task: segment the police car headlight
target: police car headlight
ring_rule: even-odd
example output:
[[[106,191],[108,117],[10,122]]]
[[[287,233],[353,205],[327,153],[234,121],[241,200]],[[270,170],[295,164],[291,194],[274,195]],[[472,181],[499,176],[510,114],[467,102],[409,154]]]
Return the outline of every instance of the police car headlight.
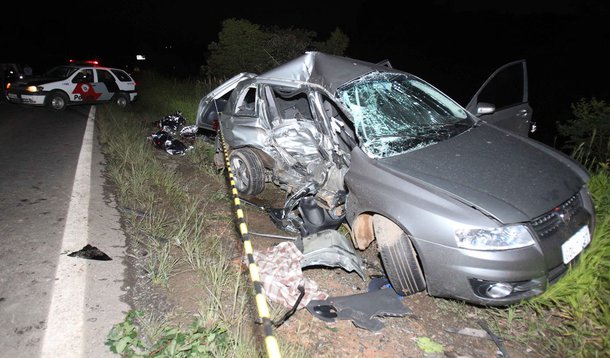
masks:
[[[531,234],[524,225],[510,225],[494,228],[460,228],[455,231],[455,238],[458,247],[475,250],[505,250],[519,248],[534,245],[535,242]]]
[[[42,89],[38,88],[40,87],[35,86],[28,86],[26,89],[26,91],[33,93],[37,92]]]

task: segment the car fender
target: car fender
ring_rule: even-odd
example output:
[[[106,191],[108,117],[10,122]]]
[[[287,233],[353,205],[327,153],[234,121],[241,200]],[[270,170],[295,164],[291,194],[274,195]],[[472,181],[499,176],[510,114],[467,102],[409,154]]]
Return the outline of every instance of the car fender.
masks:
[[[347,238],[336,230],[328,229],[300,238],[296,244],[302,251],[304,256],[301,261],[301,267],[316,266],[320,265],[332,267],[341,267],[349,272],[355,271],[364,281],[365,278],[363,264],[359,256],[356,255],[353,244]]]
[[[388,218],[414,237],[414,246],[418,249],[418,241],[432,237],[437,238],[439,244],[455,247],[454,230],[458,225],[467,225],[488,227],[498,225],[498,221],[491,217],[459,200],[445,191],[413,178],[406,180],[404,176],[399,178],[392,173],[383,169],[373,160],[367,158],[365,153],[359,148],[355,148],[351,153],[352,163],[345,176],[345,182],[348,188],[348,194],[346,202],[346,219],[352,228],[356,228],[354,240],[358,241],[357,247],[361,249],[372,241],[369,226],[370,222],[366,220],[366,215],[379,214]]]

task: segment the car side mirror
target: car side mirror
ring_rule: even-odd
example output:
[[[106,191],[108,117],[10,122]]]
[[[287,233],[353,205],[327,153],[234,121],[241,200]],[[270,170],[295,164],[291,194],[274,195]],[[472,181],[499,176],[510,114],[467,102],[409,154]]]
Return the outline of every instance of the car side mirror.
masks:
[[[476,115],[478,116],[488,114],[494,113],[496,108],[494,104],[484,102],[481,102],[477,103],[476,111]]]

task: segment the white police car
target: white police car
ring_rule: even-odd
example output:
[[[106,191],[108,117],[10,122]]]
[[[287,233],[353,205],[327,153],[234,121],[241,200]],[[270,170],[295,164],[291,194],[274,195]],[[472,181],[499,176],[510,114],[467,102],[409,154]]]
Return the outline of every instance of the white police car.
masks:
[[[77,65],[73,64],[56,66],[40,77],[17,80],[6,84],[6,97],[9,102],[40,106],[48,106],[54,110],[60,111],[70,105],[85,104],[94,104],[112,102],[123,108],[128,104],[136,100],[138,94],[135,81],[131,75],[122,69],[99,66],[96,62],[90,62],[85,65]]]

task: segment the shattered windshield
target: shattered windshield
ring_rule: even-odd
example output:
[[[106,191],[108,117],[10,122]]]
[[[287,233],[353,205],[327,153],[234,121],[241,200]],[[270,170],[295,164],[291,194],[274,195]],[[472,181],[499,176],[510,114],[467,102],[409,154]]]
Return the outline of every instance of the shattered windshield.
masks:
[[[362,149],[373,158],[389,157],[427,146],[459,134],[471,127],[474,123],[465,110],[451,99],[417,77],[399,73],[375,72],[353,81],[338,89],[338,96],[353,116],[357,135],[362,143]]]

